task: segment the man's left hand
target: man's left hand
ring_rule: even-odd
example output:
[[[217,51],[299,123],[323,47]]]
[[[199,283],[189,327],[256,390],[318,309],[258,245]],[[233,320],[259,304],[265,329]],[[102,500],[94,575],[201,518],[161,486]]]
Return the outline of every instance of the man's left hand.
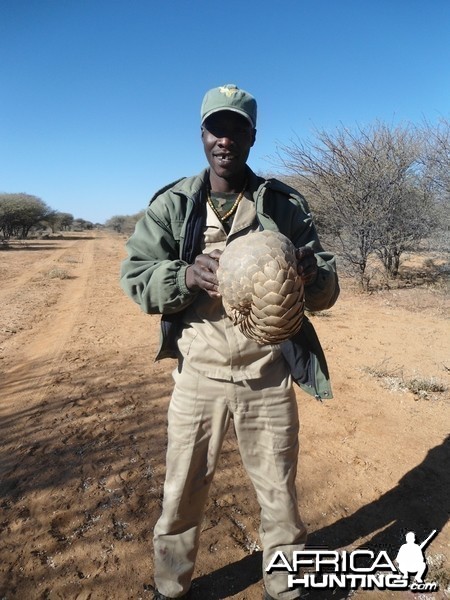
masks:
[[[296,250],[297,266],[298,273],[302,280],[305,287],[311,285],[316,279],[318,271],[317,261],[313,251],[309,246],[304,246]]]

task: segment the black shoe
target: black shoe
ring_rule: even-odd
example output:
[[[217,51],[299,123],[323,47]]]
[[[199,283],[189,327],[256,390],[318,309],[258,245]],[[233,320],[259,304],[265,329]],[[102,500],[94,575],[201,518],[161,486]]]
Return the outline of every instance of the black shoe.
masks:
[[[265,589],[264,591],[264,595],[263,600],[275,600]],[[300,595],[296,597],[299,599],[301,598]]]
[[[185,594],[182,596],[175,598],[170,597],[166,596],[161,593],[156,589],[154,591],[153,600],[189,600],[191,597],[190,591],[189,591]]]

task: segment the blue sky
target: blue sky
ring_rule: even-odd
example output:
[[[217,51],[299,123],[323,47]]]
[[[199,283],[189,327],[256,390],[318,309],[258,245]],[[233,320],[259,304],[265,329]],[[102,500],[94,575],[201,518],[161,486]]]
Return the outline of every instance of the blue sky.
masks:
[[[266,157],[275,155],[278,142],[284,144],[294,137],[311,138],[314,128],[330,130],[342,124],[364,126],[379,120],[394,124],[450,117],[450,0],[229,0],[223,3],[199,0],[0,0],[0,192],[24,192],[38,196],[53,208],[98,223],[115,215],[133,214],[144,208],[155,191],[173,180],[199,172],[206,164],[200,139],[199,110],[204,93],[212,87],[233,82],[257,97],[259,113],[257,140],[248,162],[258,172],[274,169]]]

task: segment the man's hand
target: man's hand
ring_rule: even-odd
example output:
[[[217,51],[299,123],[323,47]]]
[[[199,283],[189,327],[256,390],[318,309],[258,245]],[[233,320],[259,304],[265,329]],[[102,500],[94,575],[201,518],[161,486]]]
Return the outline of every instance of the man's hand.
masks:
[[[218,250],[215,250],[209,254],[200,254],[195,259],[194,264],[188,266],[186,273],[186,285],[188,289],[193,291],[201,289],[207,292],[210,297],[215,298],[220,297],[218,290],[218,281],[216,275],[220,256],[222,252]]]
[[[309,246],[304,246],[296,250],[297,261],[297,267],[298,273],[302,280],[305,287],[311,285],[316,279],[318,271],[317,261],[313,251]]]

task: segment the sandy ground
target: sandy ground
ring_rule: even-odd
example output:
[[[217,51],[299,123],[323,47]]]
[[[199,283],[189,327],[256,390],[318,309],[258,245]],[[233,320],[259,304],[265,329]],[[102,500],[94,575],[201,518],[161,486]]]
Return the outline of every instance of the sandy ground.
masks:
[[[97,232],[76,237],[13,243],[10,250],[0,250],[0,596],[3,600],[54,599],[99,600],[152,598],[153,570],[151,546],[152,530],[160,512],[164,471],[166,411],[171,389],[173,361],[153,362],[158,339],[158,317],[144,315],[118,288],[118,266],[124,255],[124,238]],[[309,600],[350,597],[430,600],[444,598],[450,571],[449,484],[449,450],[450,400],[448,391],[415,394],[399,385],[415,378],[450,384],[448,305],[443,290],[425,286],[361,296],[352,290],[350,281],[342,280],[343,292],[335,308],[312,318],[327,352],[336,398],[321,404],[298,390],[297,396],[301,420],[301,456],[298,483],[301,512],[310,532],[309,546],[332,549],[367,547],[384,549],[394,557],[407,531],[414,530],[420,542],[435,528],[439,533],[425,551],[431,565],[427,579],[442,582],[439,593],[321,590],[304,593]],[[237,452],[233,431],[227,436],[206,512],[194,582],[194,599],[217,600],[223,598],[259,600],[262,596],[257,502]]]

